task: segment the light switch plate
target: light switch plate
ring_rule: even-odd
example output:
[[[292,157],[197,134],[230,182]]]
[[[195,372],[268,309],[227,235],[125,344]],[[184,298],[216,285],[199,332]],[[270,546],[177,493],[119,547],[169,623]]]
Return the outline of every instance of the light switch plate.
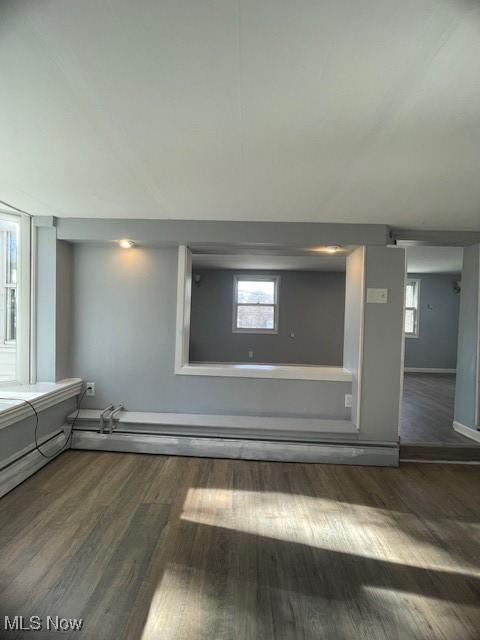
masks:
[[[384,288],[367,288],[367,303],[388,303],[388,289]]]

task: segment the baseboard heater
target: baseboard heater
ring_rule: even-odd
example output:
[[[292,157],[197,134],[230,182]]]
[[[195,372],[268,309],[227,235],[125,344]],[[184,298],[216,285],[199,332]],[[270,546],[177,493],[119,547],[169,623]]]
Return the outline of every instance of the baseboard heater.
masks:
[[[73,449],[134,452],[155,454],[294,462],[325,462],[335,464],[348,464],[386,466],[398,466],[398,445],[390,443],[362,443],[357,441],[358,431],[351,421],[310,418],[287,418],[281,417],[214,415],[117,411],[112,422],[107,418],[100,427],[101,410],[81,410],[76,421],[71,445]],[[72,422],[75,414],[67,419]]]
[[[83,428],[106,432],[121,430],[131,430],[171,435],[206,436],[261,438],[302,439],[310,440],[326,434],[334,436],[343,435],[351,436],[358,433],[356,427],[351,421],[342,419],[262,416],[231,415],[146,412],[138,412],[122,410],[111,405],[103,410],[81,410],[74,424]],[[71,423],[76,415],[75,411],[67,419]]]

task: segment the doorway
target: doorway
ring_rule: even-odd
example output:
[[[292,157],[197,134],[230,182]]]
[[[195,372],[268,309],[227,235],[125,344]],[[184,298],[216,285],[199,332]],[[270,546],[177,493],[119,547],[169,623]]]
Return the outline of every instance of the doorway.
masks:
[[[401,457],[443,459],[480,460],[480,448],[478,444],[454,431],[453,427],[455,396],[456,367],[463,252],[461,247],[406,246],[407,272],[405,296],[405,351],[402,408],[400,428]]]

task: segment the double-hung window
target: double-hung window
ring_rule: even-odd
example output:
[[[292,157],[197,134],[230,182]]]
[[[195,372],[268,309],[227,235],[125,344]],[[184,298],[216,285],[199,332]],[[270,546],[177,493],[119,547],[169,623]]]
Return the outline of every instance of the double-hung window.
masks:
[[[1,232],[2,238],[2,250],[0,254],[2,255],[2,285],[4,301],[3,328],[3,340],[4,344],[15,344],[17,332],[17,234],[15,230],[6,230]]]
[[[418,337],[419,333],[419,306],[420,284],[420,280],[414,279],[408,279],[406,283],[405,300],[405,322],[404,326],[405,332],[405,336],[410,337]]]
[[[0,212],[0,382],[14,381],[27,384],[30,380],[29,362],[30,346],[30,221],[27,216],[23,216]]]
[[[233,298],[233,332],[240,333],[278,333],[278,302],[280,277],[263,275],[234,275]]]

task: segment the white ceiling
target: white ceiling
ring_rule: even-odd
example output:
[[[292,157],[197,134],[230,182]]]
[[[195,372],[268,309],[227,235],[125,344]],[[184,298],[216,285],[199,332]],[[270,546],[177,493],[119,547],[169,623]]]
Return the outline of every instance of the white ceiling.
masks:
[[[439,247],[415,246],[406,248],[407,260],[407,271],[410,273],[460,273],[462,270],[463,254],[463,248],[459,247]]]
[[[480,3],[470,0],[238,0],[130,1],[1,0],[0,7],[0,76],[3,80],[0,107],[0,199],[33,213],[63,216],[193,219],[365,222],[431,228],[480,229]]]
[[[192,259],[193,267],[199,269],[234,269],[239,270],[243,269],[254,270],[329,271],[345,271],[346,265],[346,257],[341,255],[323,256],[318,255],[306,256],[251,255],[231,255],[193,254]]]

